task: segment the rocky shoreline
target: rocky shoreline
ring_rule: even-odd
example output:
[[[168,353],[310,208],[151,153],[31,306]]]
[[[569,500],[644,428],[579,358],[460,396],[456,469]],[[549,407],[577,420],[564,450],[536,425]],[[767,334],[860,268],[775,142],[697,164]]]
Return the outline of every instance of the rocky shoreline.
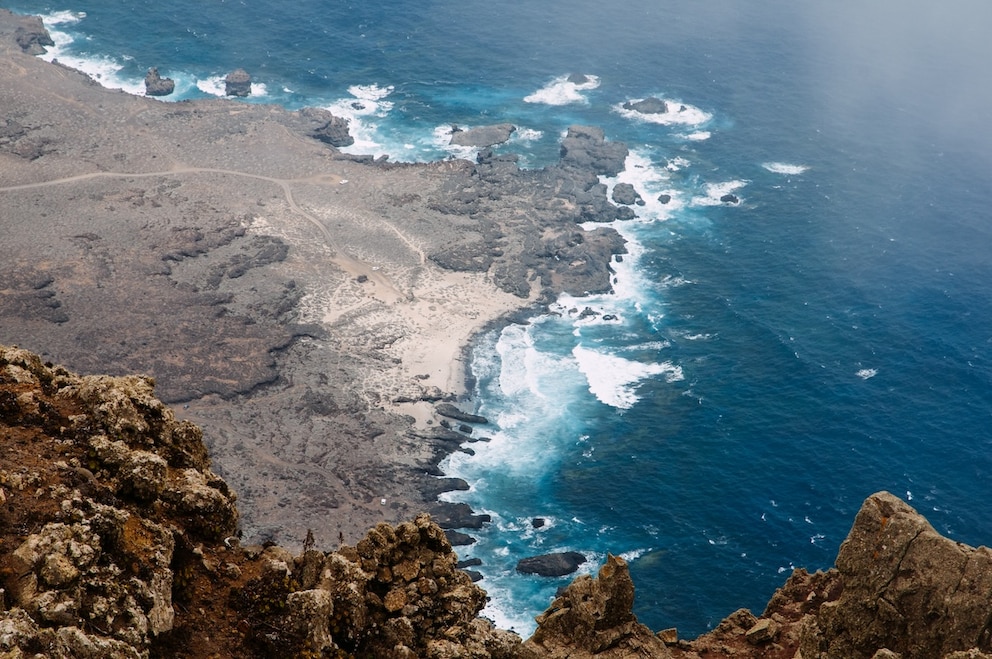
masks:
[[[300,544],[309,528],[321,543],[356,539],[377,521],[400,522],[427,508],[444,515],[452,529],[461,522],[462,508],[435,503],[438,492],[457,483],[440,479],[437,463],[467,439],[455,429],[443,428],[432,404],[465,396],[464,349],[475,332],[541,308],[560,294],[610,291],[612,257],[623,252],[623,240],[609,227],[587,232],[578,224],[633,216],[631,207],[610,202],[598,177],[621,171],[628,150],[595,128],[574,126],[563,140],[559,164],[537,171],[520,170],[514,157],[483,150],[477,159],[410,165],[343,155],[334,146],[348,144],[347,124],[320,109],[289,110],[225,100],[171,103],[104,89],[77,71],[34,58],[47,41],[41,21],[0,10],[0,104],[0,201],[5,223],[0,248],[13,257],[0,265],[0,341],[26,346],[81,373],[146,373],[156,378],[160,397],[203,428],[216,468],[241,495],[243,529],[250,538]],[[481,145],[513,131],[509,125],[460,137]]]

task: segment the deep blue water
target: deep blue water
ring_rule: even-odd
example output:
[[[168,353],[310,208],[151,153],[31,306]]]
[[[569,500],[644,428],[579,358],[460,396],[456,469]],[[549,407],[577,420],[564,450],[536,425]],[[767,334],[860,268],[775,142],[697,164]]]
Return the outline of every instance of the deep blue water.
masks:
[[[482,557],[493,618],[526,632],[561,582],[518,576],[512,568],[521,556],[561,549],[584,551],[596,563],[609,551],[628,557],[638,590],[636,611],[646,625],[698,634],[741,605],[759,610],[793,567],[828,568],[864,497],[883,488],[911,500],[939,530],[972,545],[991,541],[992,424],[992,133],[989,122],[992,5],[979,0],[938,6],[923,2],[813,3],[633,0],[618,8],[586,1],[503,4],[472,0],[424,2],[125,2],[121,0],[68,0],[63,4],[15,2],[15,10],[47,14],[62,43],[54,55],[98,75],[105,84],[138,92],[149,65],[178,80],[179,98],[209,97],[224,74],[240,65],[255,76],[255,102],[325,106],[351,116],[359,150],[411,161],[467,154],[444,147],[443,127],[511,121],[521,129],[505,149],[520,152],[530,167],[553,161],[561,132],[572,123],[596,124],[634,150],[622,179],[634,183],[648,202],[637,219],[617,227],[630,241],[631,253],[617,264],[617,294],[563,301],[554,314],[479,339],[472,364],[479,386],[472,400],[494,423],[473,459],[454,455],[447,470],[476,484],[460,497],[496,518],[466,555]],[[617,112],[624,101],[653,95],[687,106],[666,124],[643,121]],[[579,320],[568,311],[588,307],[618,316],[619,321]],[[562,82],[569,72],[595,75],[598,83],[578,89]],[[737,206],[717,202],[728,191],[740,197]],[[549,523],[536,531],[529,520],[539,515]]]

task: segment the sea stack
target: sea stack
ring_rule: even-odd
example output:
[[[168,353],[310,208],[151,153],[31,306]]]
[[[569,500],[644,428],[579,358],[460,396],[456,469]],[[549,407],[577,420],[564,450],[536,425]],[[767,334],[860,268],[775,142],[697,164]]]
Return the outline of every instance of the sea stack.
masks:
[[[251,76],[243,69],[240,68],[226,75],[225,84],[225,95],[232,96],[247,97],[251,92]]]
[[[174,91],[175,85],[174,81],[170,78],[162,78],[158,72],[157,67],[151,67],[147,73],[144,81],[145,85],[146,95],[151,96],[165,96],[170,94]]]

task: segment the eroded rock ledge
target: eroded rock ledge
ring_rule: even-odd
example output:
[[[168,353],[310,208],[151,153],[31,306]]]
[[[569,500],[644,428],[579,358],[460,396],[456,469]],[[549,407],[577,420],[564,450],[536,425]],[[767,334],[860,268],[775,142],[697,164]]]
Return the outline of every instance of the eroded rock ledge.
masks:
[[[885,491],[867,498],[832,570],[812,574],[797,569],[759,617],[744,609],[734,612],[713,631],[692,641],[680,640],[676,629],[652,632],[633,615],[634,587],[624,560],[610,556],[596,577],[579,576],[538,619],[538,630],[527,642],[479,617],[487,596],[458,565],[445,532],[425,514],[397,525],[378,524],[357,545],[321,552],[309,536],[298,554],[278,546],[240,546],[235,494],[212,472],[199,428],[182,420],[153,396],[154,381],[145,377],[78,376],[23,350],[0,347],[0,657],[462,657],[499,659],[664,657],[943,658],[991,657],[992,551],[972,548],[942,537],[913,509]]]

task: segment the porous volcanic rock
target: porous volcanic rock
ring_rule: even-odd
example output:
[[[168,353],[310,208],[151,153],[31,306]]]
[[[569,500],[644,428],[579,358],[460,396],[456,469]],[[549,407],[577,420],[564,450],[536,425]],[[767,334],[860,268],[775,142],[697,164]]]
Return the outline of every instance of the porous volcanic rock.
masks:
[[[557,597],[546,612],[537,617],[538,627],[532,637],[525,642],[524,648],[534,658],[560,659],[625,658],[666,658],[672,656],[664,643],[647,627],[639,623],[632,611],[634,588],[626,562],[621,558],[610,555],[596,578],[586,575],[580,576]]]
[[[819,614],[806,620],[802,632],[802,654],[809,658],[869,658],[882,648],[898,653],[905,659],[947,656],[954,652],[976,650],[988,653],[992,648],[992,632],[990,628],[990,594],[992,590],[992,550],[986,547],[973,548],[943,537],[917,511],[886,491],[868,497],[857,516],[853,528],[841,547],[835,563],[844,587],[836,602],[820,607]]]

